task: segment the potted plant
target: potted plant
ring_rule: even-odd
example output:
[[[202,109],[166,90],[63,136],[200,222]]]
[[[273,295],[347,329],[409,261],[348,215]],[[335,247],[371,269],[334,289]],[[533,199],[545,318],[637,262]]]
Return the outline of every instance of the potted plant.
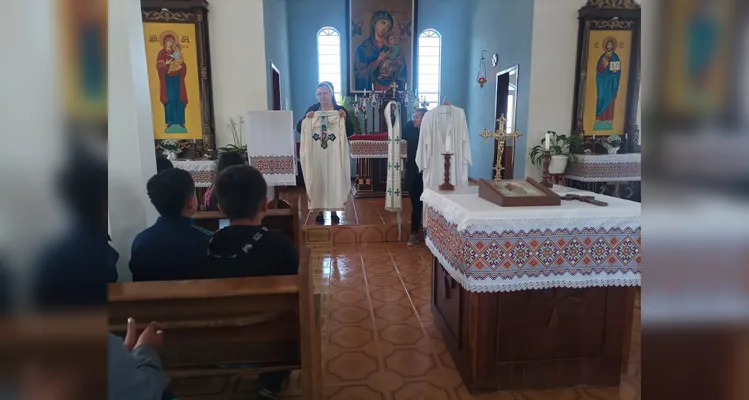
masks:
[[[609,154],[617,154],[621,145],[622,141],[620,135],[612,134],[614,135],[609,135],[606,139],[603,144],[607,150]]]
[[[549,138],[549,151],[551,156],[549,170],[549,174],[563,174],[569,160],[574,161],[577,159],[575,155],[571,153],[570,149],[581,145],[580,135],[558,135],[553,131],[546,131]],[[546,137],[544,137],[539,145],[534,146],[530,151],[529,156],[534,164],[541,170],[543,158],[546,147]]]
[[[248,157],[247,152],[247,145],[243,143],[242,136],[242,127],[244,123],[243,117],[239,116],[237,121],[230,117],[227,126],[231,129],[233,137],[233,143],[229,144],[218,149],[222,152],[237,152],[242,154],[245,159]]]
[[[172,139],[168,139],[161,142],[161,146],[165,155],[167,159],[172,161],[177,159],[177,154],[181,147],[178,140]]]

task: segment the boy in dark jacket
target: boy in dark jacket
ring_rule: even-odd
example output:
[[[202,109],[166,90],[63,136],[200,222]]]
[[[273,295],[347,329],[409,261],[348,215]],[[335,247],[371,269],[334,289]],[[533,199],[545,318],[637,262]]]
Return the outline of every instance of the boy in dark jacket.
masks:
[[[209,240],[206,263],[201,270],[200,278],[225,278],[258,276],[289,275],[298,274],[299,255],[292,241],[287,237],[269,230],[261,225],[267,209],[267,185],[261,173],[253,166],[241,165],[230,167],[222,171],[217,178],[215,188],[220,210],[230,219],[230,225],[219,230]],[[290,373],[289,371],[275,371],[258,375],[260,386],[258,394],[263,399],[276,399]]]
[[[189,172],[174,167],[160,172],[147,182],[147,191],[152,203],[161,215],[155,224],[137,235],[133,242],[129,266],[133,276],[133,281],[151,281],[193,279],[205,257],[207,244],[211,233],[197,226],[191,217],[197,210],[198,206],[193,179]]]
[[[286,236],[273,232],[262,226],[262,221],[267,211],[267,185],[261,173],[254,167],[244,165],[229,167],[220,173],[216,181],[216,192],[220,209],[230,221],[230,225],[218,231],[210,238],[207,251],[207,261],[201,271],[201,278],[222,278],[297,274],[299,260],[298,253],[292,241]]]

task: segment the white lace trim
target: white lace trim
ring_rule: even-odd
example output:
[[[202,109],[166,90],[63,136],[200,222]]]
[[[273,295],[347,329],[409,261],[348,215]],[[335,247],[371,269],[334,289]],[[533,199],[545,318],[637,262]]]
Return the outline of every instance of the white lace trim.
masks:
[[[174,167],[188,171],[193,172],[211,172],[216,171],[217,165],[215,160],[175,160],[171,162],[173,163]]]
[[[592,155],[580,154],[576,156],[577,160],[576,163],[587,164],[606,164],[629,163],[641,164],[641,153],[626,153],[624,154],[617,154],[613,155],[607,154],[602,154]]]
[[[630,228],[635,229],[639,228],[641,224],[639,215],[620,216],[572,217],[532,218],[527,217],[513,218],[473,218],[469,217],[464,218],[460,215],[464,213],[463,208],[454,202],[447,200],[445,196],[430,195],[434,192],[425,191],[421,199],[426,205],[435,209],[449,222],[457,225],[458,232],[482,230],[481,227],[492,227],[496,230],[507,231],[528,231],[533,229],[548,230],[566,229],[570,230],[583,227],[589,228],[593,227],[612,228]]]
[[[558,277],[519,278],[512,281],[499,282],[495,281],[477,281],[465,276],[455,269],[440,253],[431,239],[427,236],[426,245],[451,277],[455,280],[467,291],[484,293],[507,292],[556,288],[571,288],[575,289],[593,287],[634,287],[641,286],[641,277],[639,273],[629,272],[621,272],[604,277],[575,277],[571,275]]]
[[[619,177],[603,176],[599,176],[589,177],[591,176],[584,177],[573,175],[565,175],[565,178],[570,179],[576,180],[582,182],[632,182],[641,181],[641,176]]]

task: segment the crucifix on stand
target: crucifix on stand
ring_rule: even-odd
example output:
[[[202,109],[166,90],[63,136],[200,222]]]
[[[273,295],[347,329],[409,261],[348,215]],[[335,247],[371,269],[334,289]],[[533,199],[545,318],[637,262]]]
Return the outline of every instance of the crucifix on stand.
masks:
[[[512,138],[514,142],[518,137],[523,136],[521,132],[515,128],[511,133],[506,133],[506,124],[507,120],[502,113],[500,117],[497,121],[498,123],[498,129],[494,132],[490,132],[485,129],[480,135],[485,141],[490,138],[493,138],[497,140],[497,156],[495,169],[496,173],[493,181],[495,186],[498,187],[501,180],[501,173],[504,168],[502,164],[502,159],[506,140]]]
[[[394,81],[389,86],[389,90],[392,90],[392,97],[395,98],[396,96],[396,92],[398,88],[398,84]]]

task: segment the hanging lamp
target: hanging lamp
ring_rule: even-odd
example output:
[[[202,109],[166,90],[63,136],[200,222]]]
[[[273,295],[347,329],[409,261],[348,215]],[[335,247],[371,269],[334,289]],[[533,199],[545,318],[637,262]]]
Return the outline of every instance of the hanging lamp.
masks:
[[[485,59],[484,55],[487,51],[486,50],[482,50],[480,62],[479,66],[478,71],[477,81],[480,86],[481,89],[487,81],[486,74],[486,70]]]

